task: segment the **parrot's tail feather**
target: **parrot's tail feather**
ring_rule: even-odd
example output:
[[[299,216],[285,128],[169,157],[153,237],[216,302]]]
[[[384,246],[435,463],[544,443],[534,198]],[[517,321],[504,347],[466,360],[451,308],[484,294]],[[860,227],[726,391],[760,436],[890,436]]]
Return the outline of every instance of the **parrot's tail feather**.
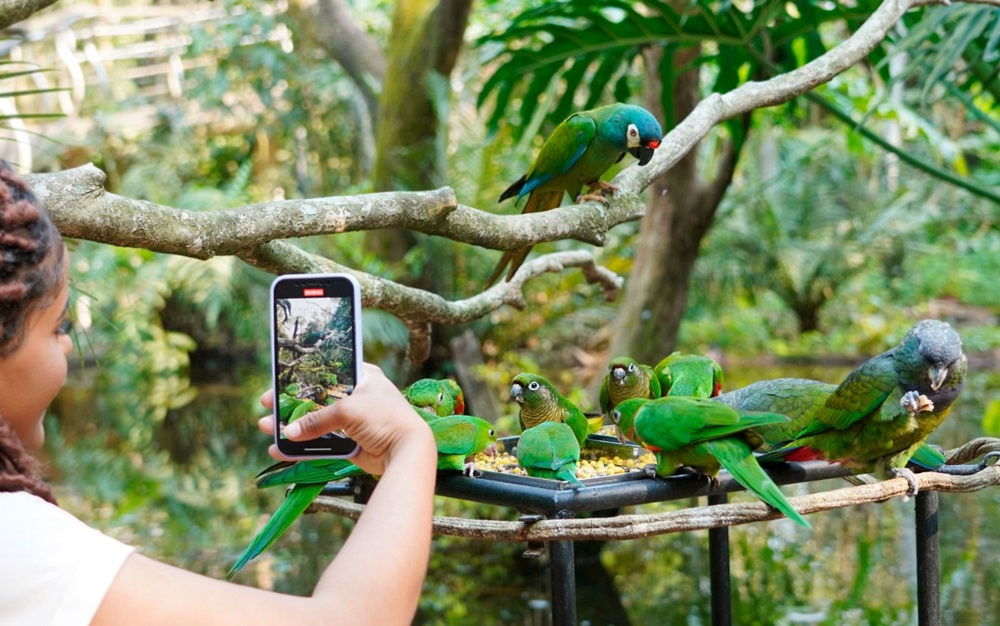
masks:
[[[243,553],[227,574],[227,579],[232,580],[239,571],[250,561],[272,545],[305,510],[324,488],[325,484],[316,485],[296,485],[265,525],[263,529],[256,535]]]
[[[800,525],[807,528],[812,527],[794,508],[788,501],[778,487],[760,466],[746,443],[738,438],[726,438],[706,442],[709,451],[734,478],[750,492]]]
[[[526,182],[526,175],[524,175],[504,191],[497,202],[501,202],[520,193]]]

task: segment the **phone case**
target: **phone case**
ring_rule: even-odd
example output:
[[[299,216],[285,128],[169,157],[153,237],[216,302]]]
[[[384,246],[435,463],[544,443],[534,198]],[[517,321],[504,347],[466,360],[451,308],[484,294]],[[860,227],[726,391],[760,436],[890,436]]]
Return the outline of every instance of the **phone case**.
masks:
[[[358,444],[341,433],[330,433],[314,440],[292,442],[281,435],[283,427],[307,414],[348,395],[360,381],[362,361],[360,287],[352,276],[345,274],[298,274],[277,277],[271,285],[270,309],[272,360],[272,378],[275,391],[275,443],[282,454],[290,458],[349,458],[358,452]]]

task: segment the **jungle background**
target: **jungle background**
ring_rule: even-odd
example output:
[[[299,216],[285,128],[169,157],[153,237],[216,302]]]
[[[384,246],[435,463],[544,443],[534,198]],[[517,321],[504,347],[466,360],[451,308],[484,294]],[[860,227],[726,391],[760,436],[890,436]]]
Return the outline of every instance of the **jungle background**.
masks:
[[[461,204],[509,214],[518,210],[495,200],[527,167],[547,133],[570,112],[619,100],[646,104],[670,131],[709,94],[788,72],[838,45],[876,9],[877,3],[752,2],[624,3],[440,0],[215,2],[60,2],[5,30],[0,80],[5,156],[24,171],[47,172],[93,163],[107,175],[107,191],[196,213],[280,200],[452,187]],[[930,440],[948,449],[979,435],[1000,436],[1000,159],[1000,8],[958,3],[908,11],[867,59],[801,97],[727,120],[644,192],[645,216],[614,226],[601,248],[567,240],[536,245],[536,253],[585,249],[626,282],[613,302],[574,269],[538,276],[523,286],[522,308],[503,306],[472,322],[433,325],[428,360],[410,363],[408,325],[384,309],[369,307],[362,316],[367,359],[382,365],[400,386],[420,376],[457,376],[466,387],[469,412],[494,420],[503,434],[517,432],[508,380],[519,371],[541,372],[587,409],[596,405],[595,385],[610,355],[626,353],[653,362],[675,349],[715,355],[727,372],[725,391],[765,378],[799,375],[837,383],[853,366],[895,344],[919,318],[941,318],[958,327],[970,360],[970,377],[951,417]],[[201,260],[81,240],[71,241],[76,352],[71,380],[47,418],[49,469],[63,506],[90,523],[168,562],[221,578],[284,494],[253,489],[252,476],[268,464],[265,437],[256,432],[257,398],[269,381],[267,291],[272,275],[229,255]],[[811,533],[785,520],[732,528],[735,623],[910,624],[915,611],[912,503],[896,501],[810,516]],[[593,624],[701,624],[709,621],[705,532],[578,547],[579,616]],[[521,545],[438,538],[417,621],[428,624],[538,624],[547,620],[545,564],[520,558]],[[348,267],[454,300],[478,294],[501,252],[407,230],[387,229],[296,239],[295,245]],[[989,491],[942,497],[942,595],[946,624],[991,623],[1000,610],[1000,533],[990,521],[1000,513],[1000,493]],[[350,521],[310,514],[240,576],[240,582],[306,594],[352,525]],[[438,514],[514,520],[516,511],[440,498]],[[832,482],[785,488],[789,494],[838,487]],[[651,512],[688,505],[684,502],[640,507]]]

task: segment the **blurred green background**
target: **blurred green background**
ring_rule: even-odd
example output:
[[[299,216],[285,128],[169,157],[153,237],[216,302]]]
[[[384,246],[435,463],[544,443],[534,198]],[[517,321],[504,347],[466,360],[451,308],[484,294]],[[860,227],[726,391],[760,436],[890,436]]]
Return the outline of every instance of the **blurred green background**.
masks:
[[[702,96],[798,66],[842,41],[877,4],[692,3],[690,18],[668,28],[670,7],[651,2],[642,12],[626,3],[496,1],[447,5],[421,1],[292,2],[267,4],[220,0],[210,3],[62,2],[22,24],[35,40],[9,39],[0,87],[17,113],[5,122],[4,157],[32,171],[52,171],[92,162],[107,173],[109,191],[196,212],[279,199],[452,186],[463,205],[515,213],[495,198],[526,169],[544,137],[568,112],[618,100],[656,100],[667,130],[684,115],[676,101],[683,71],[700,75],[693,94]],[[949,449],[980,435],[1000,436],[1000,206],[999,11],[960,4],[914,11],[867,60],[806,97],[724,124],[706,138],[694,159],[696,172],[716,172],[727,153],[736,159],[706,233],[689,232],[696,260],[683,289],[672,282],[647,291],[682,302],[675,336],[644,347],[652,353],[709,352],[723,361],[727,391],[767,377],[804,376],[835,382],[861,361],[894,345],[919,318],[943,318],[959,328],[970,362],[969,380],[951,416],[930,441]],[[252,476],[267,464],[266,438],[256,431],[257,398],[269,383],[267,289],[272,277],[229,257],[202,261],[74,240],[70,271],[77,350],[69,383],[52,408],[45,455],[63,507],[154,557],[220,578],[283,495],[252,488]],[[896,501],[811,516],[812,533],[783,520],[731,529],[736,624],[911,624],[916,620],[912,504]],[[621,319],[621,302],[608,302],[575,271],[537,278],[526,287],[524,311],[507,307],[462,327],[437,327],[430,360],[415,370],[405,364],[406,330],[399,320],[375,308],[364,312],[366,359],[380,363],[401,387],[418,375],[447,376],[466,366],[483,384],[481,396],[467,398],[472,413],[498,412],[502,434],[515,432],[514,406],[505,400],[510,377],[523,370],[543,373],[586,409],[596,406],[594,387],[617,335],[644,320]],[[709,624],[705,532],[578,548],[579,617],[593,624]],[[546,624],[547,575],[542,564],[520,558],[524,546],[438,538],[417,622],[431,624]],[[348,266],[458,299],[477,294],[501,253],[414,233],[348,233],[297,240],[296,244]],[[1000,493],[942,496],[942,596],[945,624],[989,624],[1000,610],[997,587]],[[352,524],[329,515],[308,515],[239,577],[242,582],[307,594]],[[639,221],[615,227],[597,260],[628,279],[644,232]],[[439,498],[438,514],[514,520],[516,511]],[[428,51],[427,14],[440,21],[458,20],[463,46]],[[374,45],[383,67],[354,67],[343,40]],[[334,40],[325,28],[336,10],[347,10],[359,33]],[[673,182],[668,194],[680,215],[697,178]],[[469,331],[477,358],[458,363],[450,341]],[[59,59],[54,44],[68,30],[74,36],[73,64]],[[399,111],[426,107],[415,133]],[[584,246],[575,241],[537,245],[537,253]],[[843,486],[834,482],[785,488],[792,493]],[[622,34],[642,22],[645,39]],[[408,38],[397,24],[411,8]],[[463,6],[468,15],[432,13]],[[44,93],[23,94],[26,79]],[[655,512],[687,502],[641,507]]]

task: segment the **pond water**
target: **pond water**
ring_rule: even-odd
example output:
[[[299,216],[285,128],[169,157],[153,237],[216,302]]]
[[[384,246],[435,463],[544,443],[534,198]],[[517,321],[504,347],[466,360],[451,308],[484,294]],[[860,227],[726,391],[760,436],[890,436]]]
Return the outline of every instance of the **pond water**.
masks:
[[[256,430],[257,397],[268,383],[258,368],[222,370],[211,375],[217,382],[192,385],[186,380],[139,382],[125,387],[102,367],[75,371],[48,418],[50,470],[63,506],[89,523],[138,547],[145,554],[221,578],[283,496],[281,490],[255,490],[253,476],[268,464],[266,437]],[[809,516],[814,530],[806,531],[786,519],[731,528],[734,622],[738,624],[916,624],[913,501],[895,500]],[[577,546],[578,616],[583,624],[710,624],[706,531],[603,544],[581,543]],[[548,577],[544,562],[522,558],[523,544],[437,537],[416,624],[548,624]],[[994,624],[1000,611],[1000,534],[1000,489],[941,496],[942,604],[945,624]],[[331,515],[305,515],[269,551],[251,563],[236,579],[241,582],[298,594],[308,593],[354,523]],[[951,415],[930,441],[950,449],[983,434],[988,405],[1000,412],[1000,372],[974,370]],[[837,382],[849,368],[781,367],[727,368],[727,391],[757,380],[793,375]],[[436,514],[514,520],[517,511],[438,497]],[[837,479],[783,488],[790,495],[847,486]],[[656,512],[697,504],[685,501],[647,505],[622,512]],[[741,492],[730,497],[737,502],[750,498]],[[118,392],[98,391],[112,385]]]

